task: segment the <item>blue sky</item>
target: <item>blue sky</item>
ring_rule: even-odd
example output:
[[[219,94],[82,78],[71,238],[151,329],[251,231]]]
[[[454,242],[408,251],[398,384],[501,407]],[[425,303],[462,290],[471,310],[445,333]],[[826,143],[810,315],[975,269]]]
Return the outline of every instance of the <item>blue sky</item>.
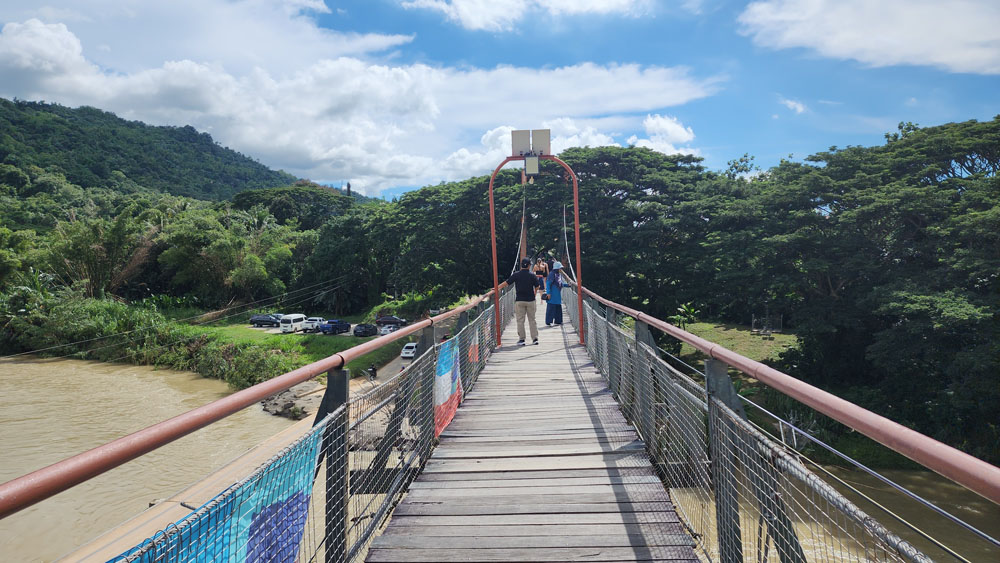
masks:
[[[153,124],[193,125],[222,143],[274,167],[324,183],[348,182],[370,195],[393,194],[418,186],[486,174],[508,153],[511,128],[551,128],[556,151],[570,146],[639,144],[659,151],[699,154],[709,168],[724,169],[728,161],[749,152],[763,168],[837,146],[878,144],[902,120],[928,125],[972,119],[987,120],[1000,113],[1000,3],[995,0],[677,0],[55,0],[30,3],[0,0],[0,97],[39,99],[71,106],[90,105]]]

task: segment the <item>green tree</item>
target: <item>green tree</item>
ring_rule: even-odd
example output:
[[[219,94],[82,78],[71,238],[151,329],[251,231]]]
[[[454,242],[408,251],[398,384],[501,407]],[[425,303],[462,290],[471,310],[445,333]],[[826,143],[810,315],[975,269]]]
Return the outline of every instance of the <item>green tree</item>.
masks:
[[[85,294],[89,297],[101,297],[112,294],[137,273],[148,258],[148,252],[157,230],[135,220],[134,209],[129,208],[112,221],[101,219],[85,219],[59,223],[51,235],[46,261],[48,267],[64,285],[70,286],[77,282],[85,282]]]

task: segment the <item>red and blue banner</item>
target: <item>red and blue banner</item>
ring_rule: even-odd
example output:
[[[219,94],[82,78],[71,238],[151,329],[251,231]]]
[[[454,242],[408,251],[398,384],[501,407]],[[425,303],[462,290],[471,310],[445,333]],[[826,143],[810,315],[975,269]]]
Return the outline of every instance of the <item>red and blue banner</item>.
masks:
[[[434,409],[435,437],[439,436],[444,429],[452,420],[461,401],[463,392],[461,383],[460,364],[461,355],[455,338],[441,344],[438,353],[434,386]]]

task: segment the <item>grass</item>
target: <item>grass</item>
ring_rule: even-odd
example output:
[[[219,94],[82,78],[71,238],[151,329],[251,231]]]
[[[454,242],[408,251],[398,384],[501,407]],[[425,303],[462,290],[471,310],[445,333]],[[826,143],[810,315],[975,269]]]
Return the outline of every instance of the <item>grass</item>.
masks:
[[[780,353],[790,348],[797,346],[797,337],[793,334],[787,333],[776,333],[772,334],[773,339],[767,339],[757,334],[751,333],[750,326],[724,323],[702,322],[688,324],[686,330],[700,337],[713,342],[753,360],[764,362],[777,359]],[[689,344],[682,344],[680,358],[691,365],[697,366],[707,357]]]
[[[237,324],[219,325],[204,327],[204,331],[211,332],[227,341],[249,343],[273,349],[278,349],[296,356],[302,365],[315,362],[371,340],[377,337],[355,337],[347,333],[335,335],[297,333],[293,334],[275,334],[252,328],[243,323]],[[398,356],[403,346],[410,339],[404,339],[393,342],[348,363],[347,366],[352,376],[358,376],[373,363],[380,369]],[[344,321],[349,317],[339,317]]]

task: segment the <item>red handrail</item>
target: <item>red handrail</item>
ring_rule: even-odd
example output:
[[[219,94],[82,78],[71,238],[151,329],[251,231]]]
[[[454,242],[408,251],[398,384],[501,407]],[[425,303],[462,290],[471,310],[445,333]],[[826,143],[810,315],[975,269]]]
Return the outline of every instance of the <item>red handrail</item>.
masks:
[[[116,467],[237,412],[266,398],[328,371],[342,367],[352,360],[392,342],[474,307],[492,295],[493,290],[463,306],[405,327],[392,333],[364,343],[192,410],[17,478],[0,485],[0,520],[10,515]]]
[[[759,362],[752,360],[649,315],[611,301],[583,287],[583,293],[603,304],[656,328],[694,347],[712,358],[717,359],[736,369],[838,421],[891,449],[1000,505],[1000,468],[972,456],[874,413]]]

